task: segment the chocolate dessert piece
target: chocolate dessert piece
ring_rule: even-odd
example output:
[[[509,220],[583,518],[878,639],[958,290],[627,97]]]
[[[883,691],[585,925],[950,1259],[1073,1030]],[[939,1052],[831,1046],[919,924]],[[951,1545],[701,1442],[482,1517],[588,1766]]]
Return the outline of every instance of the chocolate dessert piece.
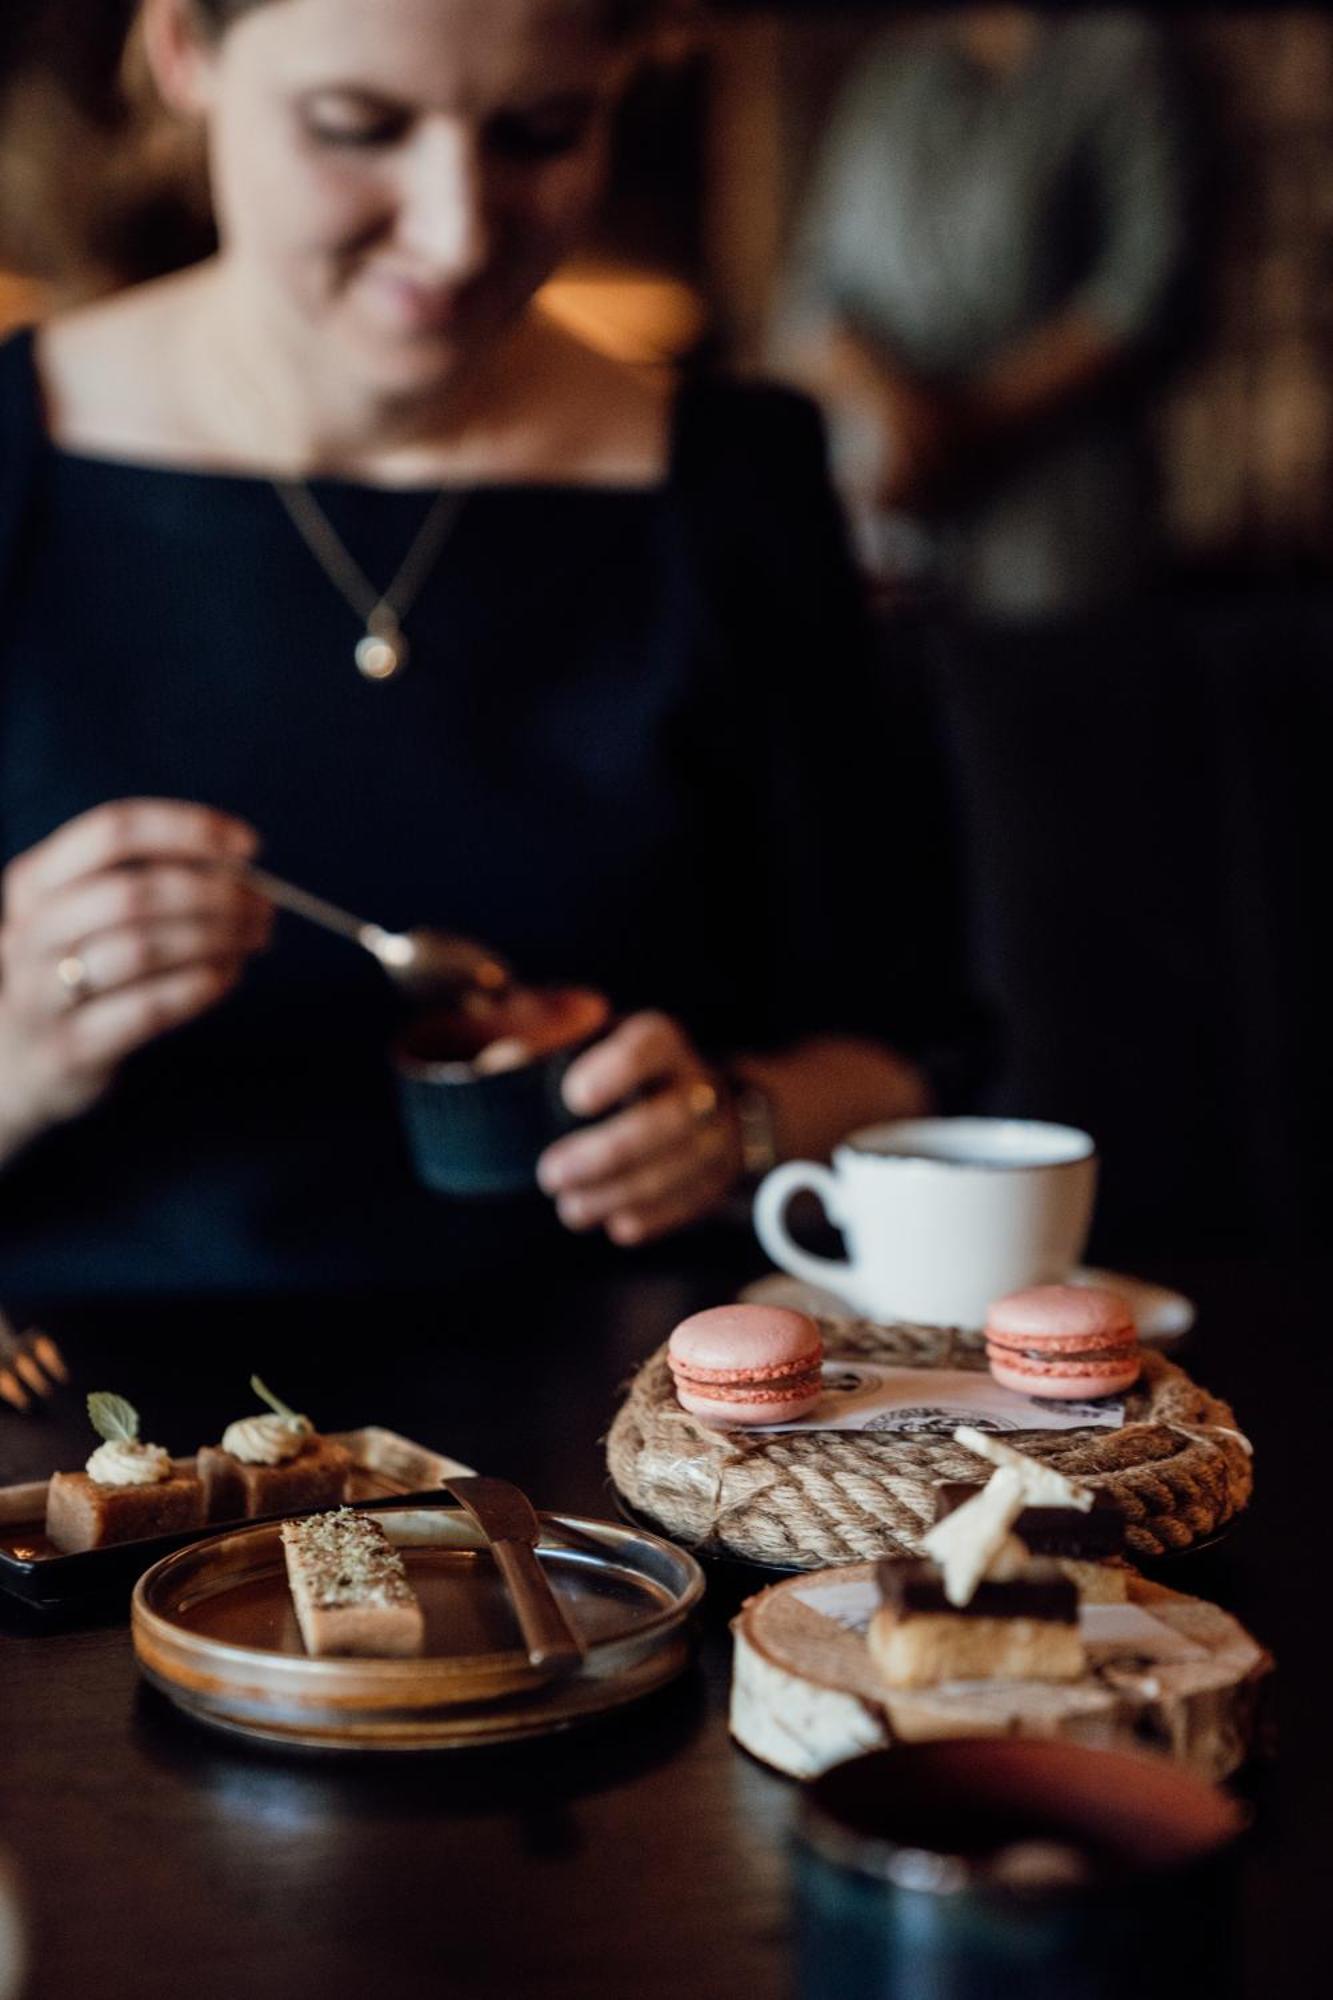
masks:
[[[885,1560],[876,1567],[882,1602],[867,1634],[871,1653],[885,1681],[893,1687],[925,1687],[945,1680],[994,1679],[1070,1680],[1080,1678],[1086,1664],[1078,1629],[1078,1590],[1054,1561],[1035,1559],[1004,1579],[983,1577],[964,1606],[949,1602],[942,1574],[932,1561]]]
[[[175,1472],[151,1484],[116,1486],[101,1484],[84,1472],[54,1474],[49,1484],[46,1523],[47,1538],[63,1553],[77,1553],[140,1539],[199,1528],[205,1525],[203,1489],[194,1473]]]
[[[282,1524],[281,1535],[292,1597],[305,1646],[310,1655],[415,1656],[424,1648],[424,1625],[420,1605],[409,1583],[401,1557],[375,1519],[347,1508]]]
[[[1124,1518],[1111,1495],[1094,1490],[1091,1509],[1084,1511],[1072,1507],[1029,1505],[1018,1515],[1010,1530],[1033,1555],[1056,1557],[1065,1576],[1078,1587],[1082,1601],[1092,1603],[1126,1602],[1129,1568],[1122,1560],[1126,1537]],[[983,1490],[980,1485],[964,1481],[937,1482],[935,1489],[936,1522],[943,1520]]]
[[[1035,1560],[1025,1566],[1020,1575],[1002,1580],[982,1578],[966,1606],[954,1606],[947,1597],[942,1576],[934,1562],[914,1559],[883,1559],[876,1565],[876,1581],[883,1605],[905,1619],[922,1614],[944,1613],[952,1617],[1010,1617],[1067,1623],[1077,1620],[1077,1593],[1054,1561]]]
[[[197,1456],[197,1471],[204,1491],[207,1520],[212,1523],[336,1506],[345,1500],[353,1456],[345,1446],[312,1434],[293,1457],[275,1464],[248,1463],[221,1446],[203,1446]]]
[[[1123,1553],[1125,1542],[1125,1520],[1111,1495],[1094,1489],[1091,1506],[1086,1512],[1072,1507],[1026,1505],[1011,1528],[1033,1555],[1048,1555],[1094,1561]],[[942,1520],[983,1490],[982,1485],[964,1481],[945,1481],[935,1485],[935,1521]]]

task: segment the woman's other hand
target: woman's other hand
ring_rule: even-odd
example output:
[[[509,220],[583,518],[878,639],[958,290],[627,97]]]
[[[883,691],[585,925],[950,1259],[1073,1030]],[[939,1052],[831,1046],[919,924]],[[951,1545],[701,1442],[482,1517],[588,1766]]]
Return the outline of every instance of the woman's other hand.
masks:
[[[223,864],[244,862],[258,846],[256,834],[240,821],[200,805],[153,799],[127,799],[98,805],[14,860],[4,872],[0,908],[0,1161],[46,1129],[86,1110],[106,1091],[124,1060],[135,1050],[210,1009],[235,986],[249,957],[268,943],[273,911]]]
[[[715,1208],[736,1182],[743,1166],[739,1128],[718,1080],[679,1025],[662,1014],[647,1012],[630,1017],[570,1066],[563,1086],[568,1109],[601,1122],[560,1139],[543,1154],[538,1170],[541,1186],[555,1198],[560,1219],[573,1231],[602,1227],[613,1241],[627,1246],[656,1238],[696,1220]]]

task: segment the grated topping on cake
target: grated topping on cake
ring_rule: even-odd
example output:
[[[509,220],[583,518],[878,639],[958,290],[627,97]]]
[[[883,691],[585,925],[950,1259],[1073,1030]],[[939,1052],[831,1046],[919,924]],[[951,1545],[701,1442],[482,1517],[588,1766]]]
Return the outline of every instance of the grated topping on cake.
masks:
[[[315,1607],[325,1609],[356,1605],[394,1606],[415,1601],[401,1557],[376,1521],[346,1506],[334,1512],[283,1523],[282,1540],[300,1564],[303,1582]]]

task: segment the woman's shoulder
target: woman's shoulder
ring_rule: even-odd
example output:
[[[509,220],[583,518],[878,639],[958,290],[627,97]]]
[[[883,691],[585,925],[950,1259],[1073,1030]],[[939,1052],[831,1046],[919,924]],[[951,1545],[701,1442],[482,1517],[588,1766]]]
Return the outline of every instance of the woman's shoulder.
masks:
[[[79,305],[45,320],[34,337],[33,362],[52,437],[80,448],[131,452],[153,444],[163,427],[173,353],[179,345],[182,273]]]
[[[7,447],[34,422],[37,405],[33,358],[34,330],[33,326],[24,326],[0,336],[0,437]]]
[[[674,470],[679,481],[720,480],[770,498],[828,485],[827,443],[823,418],[815,402],[797,389],[764,379],[706,375],[689,380],[679,391],[675,415]]]
[[[12,547],[27,495],[29,479],[41,433],[41,416],[32,356],[33,334],[29,327],[0,338],[0,585],[7,565],[7,551]]]
[[[767,381],[712,378],[690,383],[678,398],[673,483],[682,512],[721,600],[750,622],[759,602],[794,634],[833,597],[842,597],[854,572],[846,519],[830,475],[823,418],[816,404],[795,389]]]
[[[628,478],[653,483],[653,469],[675,482],[701,477],[758,486],[823,475],[825,456],[822,418],[815,405],[800,392],[768,380],[691,372],[678,381],[665,371],[646,370],[601,351],[562,328],[546,328],[542,347],[524,357],[530,377],[553,416],[550,446],[559,465],[575,478],[603,475],[613,481],[618,466]]]

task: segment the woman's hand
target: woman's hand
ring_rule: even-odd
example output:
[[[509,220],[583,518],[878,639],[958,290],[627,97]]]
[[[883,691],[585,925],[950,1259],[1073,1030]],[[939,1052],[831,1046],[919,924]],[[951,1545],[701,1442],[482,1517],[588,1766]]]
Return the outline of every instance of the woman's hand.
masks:
[[[89,1108],[105,1092],[128,1054],[213,1007],[237,983],[248,958],[267,943],[274,913],[225,866],[247,860],[259,843],[250,827],[203,805],[133,798],[102,805],[80,816],[13,861],[4,873],[0,922],[0,1160],[44,1130]]]
[[[715,1076],[681,1028],[664,1014],[640,1013],[628,1019],[571,1065],[563,1084],[569,1109],[588,1118],[609,1112],[597,1125],[562,1138],[544,1152],[538,1169],[541,1186],[555,1197],[560,1218],[573,1231],[603,1227],[614,1242],[628,1246],[655,1238],[695,1220],[717,1206],[739,1177],[742,1165],[739,1130]]]

